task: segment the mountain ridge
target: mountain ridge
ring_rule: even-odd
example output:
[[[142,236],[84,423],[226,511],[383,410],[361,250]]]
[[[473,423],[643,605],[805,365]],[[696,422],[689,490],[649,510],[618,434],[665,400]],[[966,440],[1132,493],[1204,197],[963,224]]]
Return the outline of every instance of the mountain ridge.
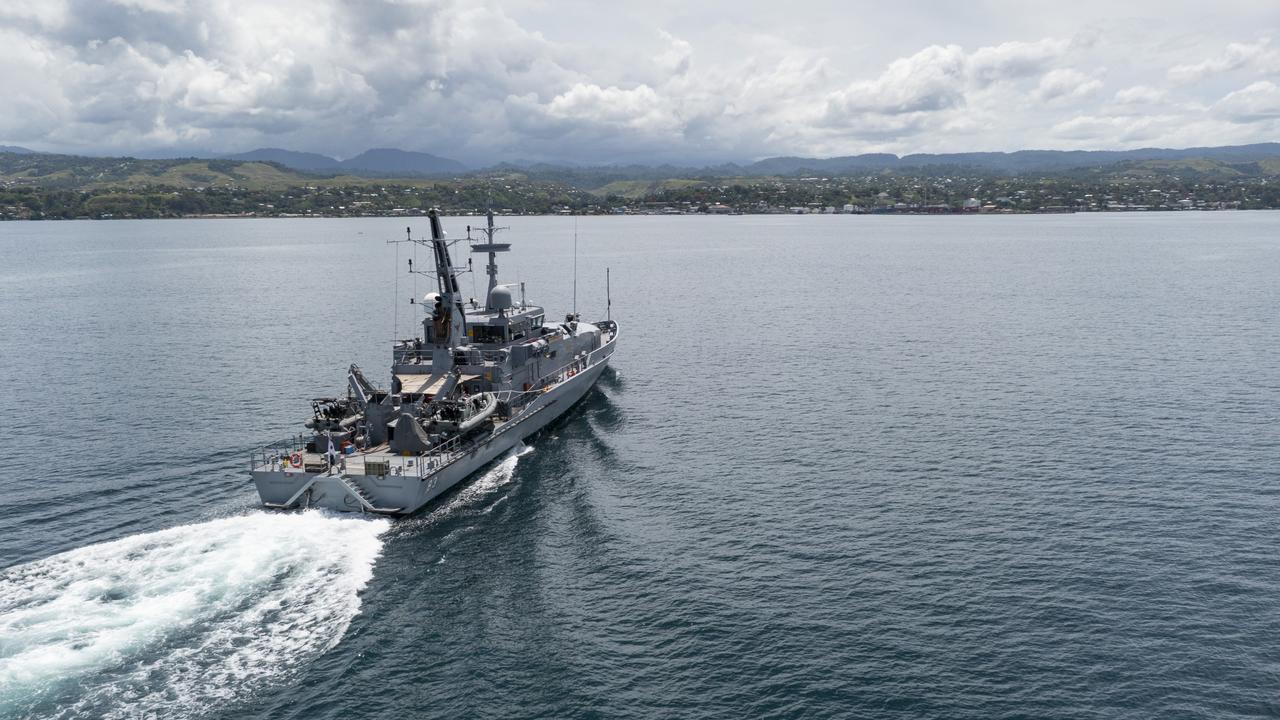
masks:
[[[642,165],[581,166],[530,161],[519,163],[506,162],[471,170],[460,162],[427,153],[376,147],[343,161],[325,155],[264,147],[239,154],[164,159],[110,158],[45,153],[0,146],[11,172],[23,166],[23,185],[45,176],[52,182],[73,183],[72,177],[96,181],[174,177],[169,169],[181,166],[192,184],[200,184],[209,173],[219,174],[226,163],[263,164],[262,168],[248,170],[250,176],[283,179],[279,171],[298,173],[298,182],[346,177],[370,179],[431,179],[502,174],[567,183],[577,187],[598,188],[617,181],[649,181],[676,178],[742,178],[824,176],[831,177],[889,174],[1009,177],[1024,175],[1069,176],[1180,173],[1189,176],[1272,176],[1280,162],[1280,143],[1188,148],[1150,148],[1121,151],[1062,151],[1050,150],[898,155],[881,153],[823,158],[780,156],[744,164],[730,163],[699,167],[682,167],[670,164]],[[210,163],[203,171],[183,165],[196,159]],[[55,178],[54,169],[67,171]]]
[[[254,162],[273,162],[294,170],[309,172],[347,172],[372,173],[380,176],[429,175],[454,174],[468,171],[468,167],[458,161],[428,153],[390,148],[372,148],[345,160],[340,160],[323,154],[294,151],[278,148],[259,148],[243,153],[221,155],[217,159]]]
[[[279,148],[258,148],[247,152],[223,155],[218,155],[217,159],[251,162],[273,162],[295,170],[339,170],[340,161],[335,158],[320,154],[287,150]]]
[[[542,174],[588,174],[618,172],[643,176],[682,174],[729,176],[791,175],[808,171],[840,174],[947,167],[1015,175],[1030,172],[1050,172],[1116,165],[1125,162],[1200,158],[1230,162],[1248,162],[1280,156],[1280,142],[1181,148],[1143,148],[1128,150],[1051,150],[983,151],[948,153],[870,153],[833,157],[776,156],[745,163],[733,162],[703,165],[594,164],[562,163],[528,160],[503,161],[480,167],[470,167],[456,160],[425,153],[387,148],[373,148],[343,162],[325,155],[267,148],[222,157],[226,159],[276,162],[292,169],[304,171],[339,171],[386,174],[406,173],[427,175],[485,171],[531,171]]]
[[[1280,157],[1280,142],[1241,145],[1182,148],[1144,148],[1129,150],[1023,150],[1008,152],[917,153],[900,156],[886,153],[879,153],[826,158],[782,157],[767,158],[746,166],[745,170],[767,174],[792,174],[806,170],[845,172],[940,167],[978,168],[1010,173],[1057,171],[1090,167],[1116,165],[1127,161],[1180,160],[1199,158],[1229,162],[1247,162],[1270,157]]]

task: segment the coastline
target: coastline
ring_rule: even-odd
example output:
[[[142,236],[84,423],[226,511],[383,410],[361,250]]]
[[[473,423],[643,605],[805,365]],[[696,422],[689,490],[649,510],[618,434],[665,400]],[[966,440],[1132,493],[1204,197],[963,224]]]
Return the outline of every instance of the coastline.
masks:
[[[1161,214],[1239,212],[1263,212],[1280,210],[1272,208],[1206,207],[1202,208],[1123,208],[1088,210],[1001,210],[982,212],[962,211],[893,210],[857,212],[793,212],[787,211],[699,212],[502,212],[502,217],[639,217],[718,217],[812,215],[822,216],[845,215],[859,216],[954,217],[970,217],[1054,215]],[[0,223],[19,222],[110,221],[115,220],[211,220],[288,219],[418,218],[426,218],[426,213],[306,214],[279,213],[275,214],[235,214],[212,213],[174,216],[146,217],[119,216],[97,217],[84,216],[72,217],[0,217]],[[447,210],[452,217],[484,217],[484,211],[471,210]]]

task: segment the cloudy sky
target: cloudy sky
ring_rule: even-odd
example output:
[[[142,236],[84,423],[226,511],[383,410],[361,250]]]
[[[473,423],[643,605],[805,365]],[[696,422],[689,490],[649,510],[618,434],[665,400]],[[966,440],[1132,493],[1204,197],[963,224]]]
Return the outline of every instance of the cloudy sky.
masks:
[[[439,1],[239,0],[0,0],[0,142],[51,151],[100,154],[246,150],[267,145],[348,157],[372,146],[429,151],[475,164],[511,159],[593,162],[710,162],[784,155],[830,156],[863,153],[1218,145],[1280,140],[1280,0],[1179,0],[896,2],[593,0]]]

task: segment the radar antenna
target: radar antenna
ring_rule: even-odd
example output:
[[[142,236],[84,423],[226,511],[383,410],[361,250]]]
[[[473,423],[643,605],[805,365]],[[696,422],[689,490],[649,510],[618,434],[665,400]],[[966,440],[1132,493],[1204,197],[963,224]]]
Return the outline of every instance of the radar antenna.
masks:
[[[399,338],[398,325],[398,310],[401,300],[398,285],[399,276],[398,271],[394,274],[394,281],[395,287],[394,294],[395,300],[393,304],[393,342],[398,342]],[[411,228],[406,228],[406,239],[402,240],[389,240],[385,243],[396,245],[396,254],[395,267],[399,268],[399,245],[406,242],[411,243],[417,242],[412,237]],[[412,272],[412,259],[409,259],[410,272]],[[412,296],[410,301],[413,302]]]
[[[576,216],[574,222],[573,255],[573,290],[572,311],[574,319],[577,319],[576,305],[577,285],[577,270],[578,248],[578,221]]]
[[[485,298],[485,306],[487,311],[493,311],[491,300],[494,289],[498,286],[497,275],[496,253],[510,251],[510,243],[494,243],[494,237],[497,232],[508,229],[508,227],[498,227],[494,225],[494,216],[491,208],[487,212],[487,226],[482,228],[475,228],[486,236],[481,241],[471,245],[471,252],[477,253],[484,252],[488,254],[488,263],[486,269],[486,273],[488,277],[488,286]],[[468,240],[471,240],[471,232],[472,228],[468,226]]]

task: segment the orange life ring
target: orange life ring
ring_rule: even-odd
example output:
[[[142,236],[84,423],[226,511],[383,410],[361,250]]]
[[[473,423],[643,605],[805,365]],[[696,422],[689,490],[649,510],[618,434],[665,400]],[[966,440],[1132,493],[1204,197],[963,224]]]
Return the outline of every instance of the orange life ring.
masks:
[[[303,463],[303,458],[300,452],[293,452],[289,458],[290,464],[294,467],[301,467]]]

